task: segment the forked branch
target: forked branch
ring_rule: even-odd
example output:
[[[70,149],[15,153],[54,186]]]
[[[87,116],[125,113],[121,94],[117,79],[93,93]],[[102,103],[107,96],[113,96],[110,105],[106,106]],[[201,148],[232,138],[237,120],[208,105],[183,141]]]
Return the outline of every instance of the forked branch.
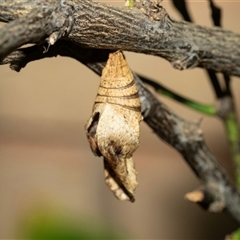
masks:
[[[0,30],[0,59],[2,59],[19,46],[19,39],[15,37],[26,30],[29,33],[29,26],[33,29],[38,29],[39,22],[43,28],[50,26],[46,32],[41,28],[42,35],[35,31],[30,34],[26,34],[26,38],[20,44],[42,42],[45,38],[49,44],[52,44],[59,38],[76,43],[83,47],[103,49],[123,50],[144,53],[158,56],[167,59],[176,69],[185,69],[189,68],[200,67],[232,75],[240,76],[240,35],[229,31],[223,30],[217,27],[213,28],[203,27],[186,22],[173,20],[167,13],[165,9],[159,5],[158,1],[144,1],[137,5],[139,9],[132,9],[115,7],[88,0],[42,1],[44,0],[16,0],[13,5],[11,1],[4,1],[0,6],[0,20],[6,22],[14,20],[14,26],[23,26],[23,28],[14,30],[10,23]],[[45,18],[36,18],[36,16],[42,16],[44,10],[52,13]],[[29,24],[29,17],[33,21]],[[1,47],[5,44],[5,48]]]
[[[198,190],[187,196],[187,199],[198,203],[210,211],[215,212],[219,212],[225,210],[240,224],[240,195],[234,184],[230,180],[227,174],[220,165],[217,160],[208,148],[204,140],[203,135],[198,122],[189,122],[179,117],[170,110],[162,103],[147,89],[136,75],[134,76],[138,86],[144,120],[160,138],[176,149],[180,153],[202,183],[202,187]],[[110,50],[99,50],[82,48],[73,43],[67,43],[63,41],[58,41],[55,45],[51,46],[47,53],[43,53],[43,48],[38,46],[34,46],[27,48],[17,50],[4,59],[3,64],[11,64],[12,68],[18,71],[29,62],[46,57],[51,57],[59,55],[71,57],[81,62],[99,75],[100,75],[108,57]],[[196,198],[197,195],[201,197]]]

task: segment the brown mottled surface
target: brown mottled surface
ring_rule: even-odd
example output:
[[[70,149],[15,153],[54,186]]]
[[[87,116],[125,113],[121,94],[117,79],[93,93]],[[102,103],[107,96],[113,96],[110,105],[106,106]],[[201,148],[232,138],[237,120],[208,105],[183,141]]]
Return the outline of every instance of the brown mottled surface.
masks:
[[[86,132],[91,148],[95,155],[101,154],[104,159],[104,165],[105,179],[107,184],[110,189],[119,200],[126,200],[135,201],[134,192],[138,184],[136,176],[137,174],[132,157],[134,153],[139,145],[140,123],[142,119],[141,112],[141,106],[137,87],[130,69],[121,52],[117,51],[109,55],[105,68],[103,69],[97,96],[93,108],[93,112],[86,126]]]

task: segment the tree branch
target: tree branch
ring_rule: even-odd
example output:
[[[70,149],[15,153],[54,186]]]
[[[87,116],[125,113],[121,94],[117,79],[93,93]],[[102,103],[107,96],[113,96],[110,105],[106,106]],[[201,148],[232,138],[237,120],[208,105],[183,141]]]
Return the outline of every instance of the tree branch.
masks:
[[[213,212],[218,212],[224,209],[240,224],[240,195],[235,186],[229,179],[228,175],[208,148],[204,140],[202,132],[199,128],[199,123],[189,122],[179,117],[171,111],[162,103],[145,87],[136,74],[133,74],[137,83],[142,106],[142,113],[146,122],[160,138],[175,148],[180,153],[202,183],[201,192],[201,198],[198,198],[198,203],[205,208]],[[23,67],[29,62],[35,60],[47,57],[51,57],[59,55],[71,57],[81,62],[98,74],[101,75],[102,70],[105,65],[108,55],[112,51],[106,50],[98,50],[82,48],[73,43],[68,43],[64,41],[58,41],[55,45],[51,46],[47,53],[43,53],[43,48],[38,46],[34,46],[27,48],[17,50],[4,59],[3,64],[11,64],[12,68],[19,71]],[[193,199],[193,194],[187,196],[189,200]]]
[[[205,71],[207,72],[207,73],[212,86],[216,96],[218,99],[224,96],[224,94],[221,88],[220,83],[216,74],[215,71],[209,69]],[[187,4],[185,0],[172,0],[173,4],[182,16],[184,20],[189,22],[193,22],[188,11],[188,9]],[[220,23],[221,12],[215,10],[217,10],[217,9],[211,0],[209,0],[210,2],[210,7],[212,11],[212,17],[213,22],[217,24]],[[219,26],[220,28],[220,25],[216,25],[214,26]]]
[[[22,48],[18,49],[7,56],[0,64],[0,65],[9,64],[11,69],[19,72],[23,68],[30,62],[41,59],[45,58],[54,57],[59,56],[57,55],[68,57],[75,59],[84,64],[89,64],[92,62],[96,62],[100,63],[103,62],[105,63],[108,56],[111,51],[110,50],[96,49],[92,49],[82,48],[78,45],[74,43],[62,40],[59,40],[45,52],[45,45],[35,45],[30,47]],[[96,70],[99,71],[101,70]]]
[[[41,22],[42,26],[52,26],[49,31],[45,31],[41,34],[36,31],[30,34],[30,38],[23,41],[22,44],[42,41],[44,37],[48,39],[55,31],[64,33],[51,38],[52,41],[47,40],[52,44],[59,38],[74,42],[83,47],[105,49],[118,49],[155,55],[167,59],[176,69],[184,69],[198,67],[210,69],[232,75],[240,76],[240,35],[229,31],[223,30],[217,27],[213,28],[203,27],[182,21],[173,20],[167,13],[165,9],[161,7],[157,1],[146,4],[146,0],[138,5],[139,9],[118,8],[87,0],[77,0],[53,1],[44,4],[45,8],[52,12],[52,16],[59,13],[64,24],[60,21],[60,26],[58,17],[54,18],[49,17],[38,19],[32,17],[33,22],[30,26],[34,28]],[[15,7],[6,3],[0,6],[0,19],[4,21],[9,21],[21,17],[14,22],[15,26],[20,26],[19,20],[24,27],[15,32],[17,35],[28,29],[29,16],[23,14],[29,13],[33,9],[40,11],[39,4],[45,2],[40,0],[17,0],[13,2],[20,3],[24,1],[25,9],[21,9],[19,16]],[[0,29],[0,40],[6,36],[11,37],[11,43],[7,50],[0,52],[0,58],[2,59],[10,52],[19,47],[18,43],[19,39],[14,40],[10,32],[7,35],[9,23],[4,28]],[[65,24],[69,23],[69,17],[72,17],[72,29],[66,32],[66,28]],[[3,49],[2,45],[4,41],[0,41],[1,49]],[[10,24],[9,29],[13,29]],[[56,11],[57,8],[60,12]]]
[[[203,190],[205,198],[202,201],[202,205],[210,211],[221,211],[224,207],[240,224],[240,210],[239,193],[235,186],[230,180],[225,171],[220,165],[217,160],[208,148],[204,140],[202,132],[199,128],[199,123],[190,122],[186,121],[172,113],[165,105],[161,103],[154,97],[146,92],[143,93],[151,104],[150,112],[144,120],[154,131],[157,135],[176,149],[183,157],[188,164],[192,169],[203,184]],[[217,208],[217,206],[222,206],[223,208]]]
[[[52,45],[60,38],[67,34],[70,30],[72,26],[73,20],[70,15],[71,15],[71,9],[64,7],[64,8],[60,5],[56,7],[52,5],[42,5],[38,8],[33,9],[23,17],[15,20],[3,26],[0,30],[0,47],[0,60],[1,60],[10,53],[14,50],[23,45],[29,43],[38,43],[47,40],[48,44]]]

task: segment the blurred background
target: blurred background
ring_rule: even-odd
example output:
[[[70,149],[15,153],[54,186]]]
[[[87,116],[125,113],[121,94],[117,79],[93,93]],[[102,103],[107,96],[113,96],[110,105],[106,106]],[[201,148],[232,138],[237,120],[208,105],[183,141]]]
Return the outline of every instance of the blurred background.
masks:
[[[225,214],[210,214],[183,199],[184,194],[200,186],[195,176],[178,153],[155,136],[151,129],[142,121],[140,145],[134,156],[138,177],[139,185],[136,191],[136,203],[118,201],[108,189],[104,181],[102,159],[94,156],[91,151],[85,135],[84,126],[90,116],[99,83],[99,77],[78,62],[69,58],[58,57],[29,63],[20,73],[12,72],[8,66],[0,66],[0,208],[0,239],[26,238],[30,239],[39,238],[117,239],[219,239],[232,232],[238,226]],[[166,86],[188,97],[204,103],[215,103],[214,95],[205,73],[202,69],[182,71],[174,70],[169,62],[156,57],[126,52],[128,63],[134,71],[157,80]],[[194,120],[203,117],[202,127],[208,145],[231,175],[233,171],[224,129],[219,119],[204,116],[166,98],[160,97],[173,111],[188,120]],[[239,24],[240,1],[220,1],[214,1],[223,11],[223,28],[240,33]],[[212,26],[208,1],[196,1],[190,0],[188,5],[195,22],[205,26]],[[233,90],[236,100],[236,107],[240,113],[240,80],[233,77]],[[179,14],[174,10],[170,1],[165,0],[162,4],[171,16],[177,19],[181,19]],[[106,3],[122,6],[123,2],[109,1]]]

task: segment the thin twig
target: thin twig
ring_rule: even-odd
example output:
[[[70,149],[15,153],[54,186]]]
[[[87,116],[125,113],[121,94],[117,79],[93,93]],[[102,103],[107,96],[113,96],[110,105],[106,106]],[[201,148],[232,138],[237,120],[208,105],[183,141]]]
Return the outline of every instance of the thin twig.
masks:
[[[185,105],[185,106],[200,112],[211,116],[216,116],[217,111],[215,106],[214,105],[204,104],[195,101],[182,96],[169,89],[165,87],[161,84],[149,79],[150,78],[142,77],[144,76],[138,74],[138,77],[145,83],[149,85],[154,88],[155,91],[164,96],[166,96],[180,103]]]

